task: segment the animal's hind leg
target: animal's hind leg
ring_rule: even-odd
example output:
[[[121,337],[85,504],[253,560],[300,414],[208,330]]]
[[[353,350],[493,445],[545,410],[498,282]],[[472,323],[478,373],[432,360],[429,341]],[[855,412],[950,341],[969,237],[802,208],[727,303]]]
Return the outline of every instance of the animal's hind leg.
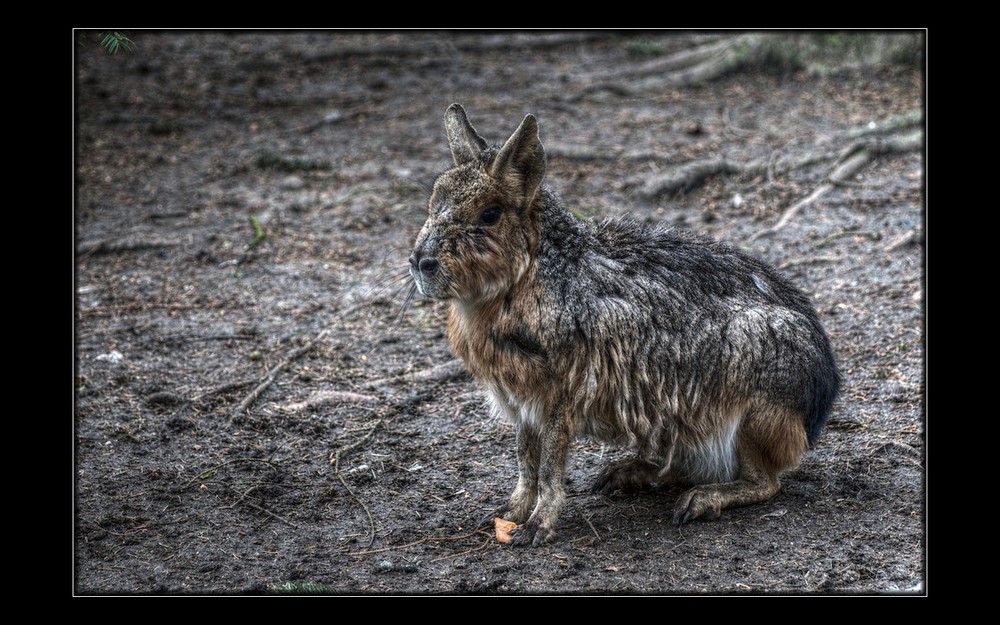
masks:
[[[780,490],[779,476],[753,470],[750,475],[742,471],[740,478],[733,482],[699,485],[685,492],[676,503],[673,514],[673,523],[680,525],[697,518],[709,520],[718,518],[724,508],[758,503],[770,499]]]
[[[718,518],[724,508],[759,503],[772,498],[780,489],[780,476],[782,472],[796,466],[808,447],[806,433],[801,417],[790,411],[774,410],[761,414],[747,416],[738,434],[738,457],[740,464],[738,479],[731,482],[698,485],[685,492],[674,507],[673,522],[679,525],[697,518],[713,519]]]
[[[660,481],[659,477],[661,466],[653,462],[637,457],[631,457],[626,459],[607,463],[595,480],[591,488],[594,493],[608,494],[616,490],[628,490],[642,488],[652,483]]]

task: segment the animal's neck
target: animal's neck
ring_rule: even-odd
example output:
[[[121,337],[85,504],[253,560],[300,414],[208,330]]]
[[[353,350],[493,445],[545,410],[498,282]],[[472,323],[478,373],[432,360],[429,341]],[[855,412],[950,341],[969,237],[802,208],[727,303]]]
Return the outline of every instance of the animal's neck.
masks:
[[[481,379],[488,375],[493,351],[491,336],[492,320],[502,307],[502,301],[494,300],[489,302],[478,302],[474,303],[458,301],[453,301],[449,312],[448,337],[453,352],[463,361],[474,376]]]
[[[488,328],[490,319],[496,319],[503,309],[504,293],[486,299],[464,300],[453,300],[451,304],[450,315],[454,322],[459,324],[463,334],[479,327]]]
[[[534,278],[536,261],[532,261],[515,284],[508,289],[491,297],[471,300],[452,300],[448,328],[449,341],[455,354],[461,358],[476,377],[489,378],[499,369],[504,369],[510,366],[502,347],[497,352],[498,346],[512,335],[521,334],[537,320],[530,317],[537,316],[537,282]]]

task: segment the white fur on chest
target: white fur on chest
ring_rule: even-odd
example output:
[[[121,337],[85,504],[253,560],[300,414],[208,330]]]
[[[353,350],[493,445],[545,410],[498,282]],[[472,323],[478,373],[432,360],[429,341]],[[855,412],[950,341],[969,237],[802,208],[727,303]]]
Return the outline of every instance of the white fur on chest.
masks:
[[[533,429],[540,429],[543,423],[545,405],[543,400],[520,397],[509,392],[503,387],[495,385],[489,385],[487,395],[488,402],[495,414],[501,415],[516,426],[527,426]]]

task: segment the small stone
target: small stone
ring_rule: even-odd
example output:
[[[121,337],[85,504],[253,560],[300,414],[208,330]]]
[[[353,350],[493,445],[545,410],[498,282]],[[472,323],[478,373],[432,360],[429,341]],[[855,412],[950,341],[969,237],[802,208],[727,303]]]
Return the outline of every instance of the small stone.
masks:
[[[119,363],[123,361],[124,357],[122,353],[116,350],[112,350],[111,352],[107,353],[101,354],[95,357],[95,360],[102,361],[107,361],[113,364]]]
[[[294,175],[289,175],[280,182],[279,187],[281,190],[292,191],[303,189],[306,183],[301,177]]]

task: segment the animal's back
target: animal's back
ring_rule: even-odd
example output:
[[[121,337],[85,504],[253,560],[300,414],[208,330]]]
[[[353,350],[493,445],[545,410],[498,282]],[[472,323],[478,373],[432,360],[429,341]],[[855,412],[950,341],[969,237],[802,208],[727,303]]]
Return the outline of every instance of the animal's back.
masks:
[[[730,428],[721,422],[764,405],[779,404],[800,414],[811,446],[821,430],[840,385],[828,340],[807,297],[770,266],[734,248],[681,230],[652,227],[619,218],[590,226],[553,207],[543,218],[538,277],[547,285],[543,299],[551,308],[546,318],[552,327],[541,332],[556,343],[548,351],[565,356],[554,372],[558,379],[571,386],[578,410],[578,432],[642,448],[656,455],[667,445],[687,440],[697,446],[728,435]]]

